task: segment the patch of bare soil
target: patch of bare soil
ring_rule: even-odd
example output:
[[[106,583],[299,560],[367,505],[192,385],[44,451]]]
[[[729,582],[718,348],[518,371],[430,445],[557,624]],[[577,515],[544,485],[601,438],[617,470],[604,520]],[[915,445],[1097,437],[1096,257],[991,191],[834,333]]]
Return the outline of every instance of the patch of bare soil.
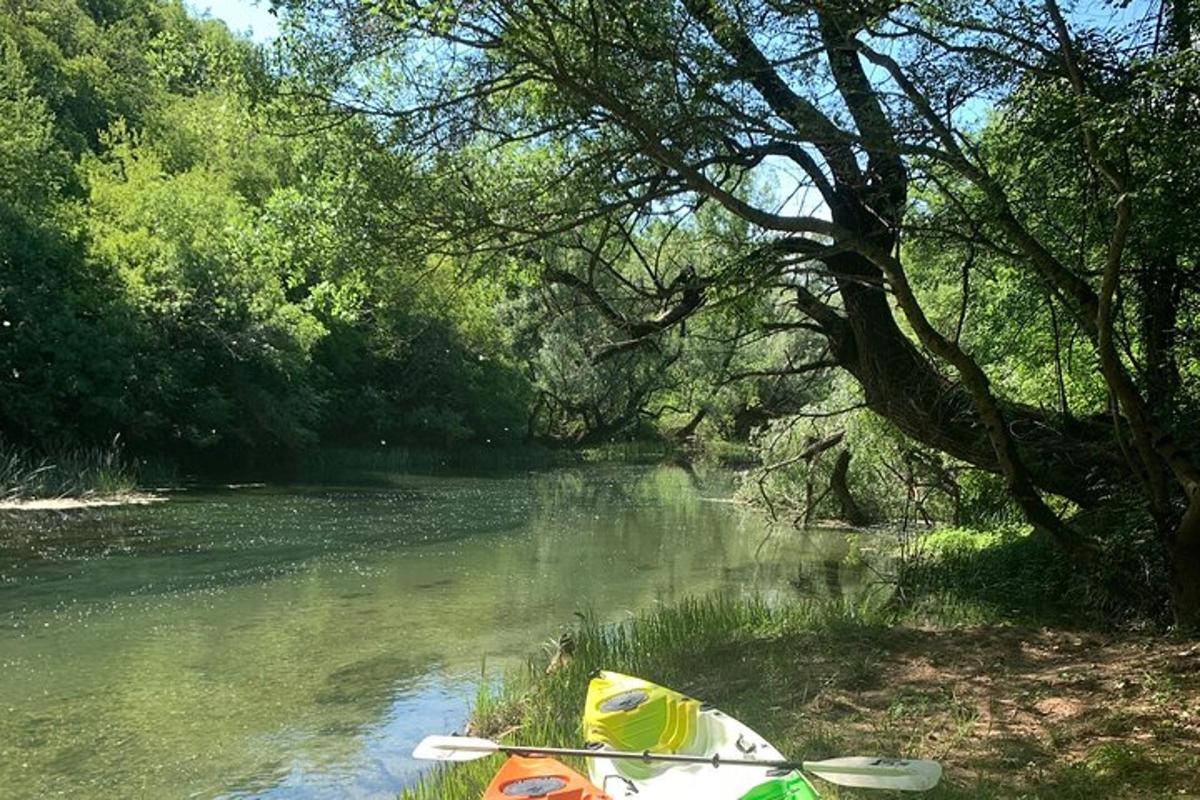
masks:
[[[804,722],[858,744],[873,741],[896,752],[935,758],[946,766],[948,785],[940,797],[1200,797],[1200,641],[1136,635],[1111,635],[1001,626],[972,629],[930,630],[899,628],[856,640],[848,651],[812,653],[811,677],[823,675],[818,692],[808,691],[797,712]]]

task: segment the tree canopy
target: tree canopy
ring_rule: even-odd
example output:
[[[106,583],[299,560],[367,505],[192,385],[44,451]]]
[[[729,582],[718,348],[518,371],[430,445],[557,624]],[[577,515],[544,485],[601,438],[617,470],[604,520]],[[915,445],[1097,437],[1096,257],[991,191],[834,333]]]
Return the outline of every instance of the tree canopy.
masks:
[[[0,428],[9,439],[30,443],[108,441],[117,433],[134,449],[224,459],[237,451],[263,460],[324,441],[354,443],[387,441],[444,444],[479,438],[514,439],[524,432],[527,382],[483,318],[504,283],[502,279],[463,284],[435,271],[422,255],[394,248],[391,206],[405,202],[411,166],[395,160],[373,127],[360,121],[292,136],[279,121],[306,113],[302,101],[282,98],[266,52],[230,35],[221,22],[191,19],[180,3],[148,1],[123,3],[21,2],[0,23],[1,169],[9,178],[0,189],[0,346],[6,373],[0,385]]]

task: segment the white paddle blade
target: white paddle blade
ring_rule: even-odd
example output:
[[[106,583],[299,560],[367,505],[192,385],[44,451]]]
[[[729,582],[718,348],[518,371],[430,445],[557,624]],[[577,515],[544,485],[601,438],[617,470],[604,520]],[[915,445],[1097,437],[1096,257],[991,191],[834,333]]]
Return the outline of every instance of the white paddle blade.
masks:
[[[815,762],[804,762],[803,766],[805,770],[831,783],[852,787],[896,790],[903,791],[926,791],[937,785],[942,773],[941,765],[936,761],[912,759],[895,759],[857,756],[836,758]]]
[[[413,751],[413,759],[446,762],[459,762],[476,760],[497,752],[501,749],[497,743],[484,739],[471,737],[434,735],[424,738]]]

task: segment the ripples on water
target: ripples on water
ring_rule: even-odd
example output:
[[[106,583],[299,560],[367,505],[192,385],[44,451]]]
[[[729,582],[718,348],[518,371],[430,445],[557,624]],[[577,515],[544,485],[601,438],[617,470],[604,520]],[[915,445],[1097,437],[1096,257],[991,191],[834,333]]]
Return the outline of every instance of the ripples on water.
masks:
[[[619,467],[480,478],[389,477],[387,488],[257,488],[210,493],[188,492],[154,506],[0,515],[0,797],[268,797],[275,798],[392,797],[419,769],[407,756],[422,735],[461,728],[484,664],[490,674],[527,656],[584,610],[608,619],[710,590],[783,593],[801,562],[841,560],[844,536],[768,530],[761,517],[720,500],[726,490],[679,469]]]

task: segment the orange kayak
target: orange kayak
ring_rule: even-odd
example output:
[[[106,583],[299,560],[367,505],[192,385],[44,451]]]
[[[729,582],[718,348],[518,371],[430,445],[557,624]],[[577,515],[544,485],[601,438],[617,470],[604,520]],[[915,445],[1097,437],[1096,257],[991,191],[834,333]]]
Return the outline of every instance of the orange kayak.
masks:
[[[554,759],[542,757],[511,756],[495,775],[485,792],[482,800],[509,800],[525,798],[535,798],[547,800],[610,800],[610,798],[578,773]]]

